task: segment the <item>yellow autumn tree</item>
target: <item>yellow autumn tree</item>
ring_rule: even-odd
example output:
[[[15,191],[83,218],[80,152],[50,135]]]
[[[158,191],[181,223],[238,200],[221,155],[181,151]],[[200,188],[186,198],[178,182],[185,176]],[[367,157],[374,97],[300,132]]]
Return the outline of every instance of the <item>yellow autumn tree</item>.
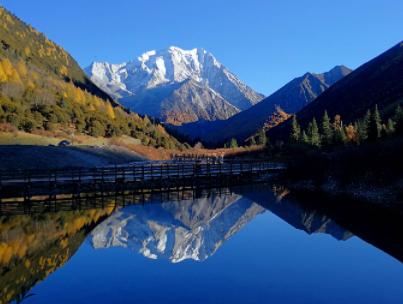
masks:
[[[12,69],[12,73],[9,79],[9,80],[11,83],[22,84],[20,77],[16,69]]]
[[[24,61],[22,60],[20,60],[17,65],[16,68],[17,71],[21,77],[26,78],[27,76],[27,69]]]
[[[94,95],[93,98],[93,102],[96,107],[100,107],[101,105],[101,103],[97,97],[97,96]]]
[[[88,106],[89,111],[95,111],[95,108],[93,104],[89,104],[89,108]]]
[[[24,50],[26,56],[29,56],[31,51],[30,52],[30,48],[27,46]]]
[[[68,72],[66,66],[63,65],[60,69],[60,73],[63,75],[67,76],[68,74]]]
[[[4,71],[2,67],[2,65],[0,62],[0,83],[6,82],[8,79],[8,78]]]
[[[6,58],[1,61],[1,62],[3,69],[4,73],[8,76],[11,76],[13,68],[13,67],[9,59],[7,58]]]
[[[106,115],[108,115],[112,118],[114,119],[115,118],[115,114],[113,108],[109,102],[107,104],[106,112],[105,110]]]
[[[35,87],[34,83],[32,81],[28,80],[26,84],[27,88],[31,88],[34,89]]]

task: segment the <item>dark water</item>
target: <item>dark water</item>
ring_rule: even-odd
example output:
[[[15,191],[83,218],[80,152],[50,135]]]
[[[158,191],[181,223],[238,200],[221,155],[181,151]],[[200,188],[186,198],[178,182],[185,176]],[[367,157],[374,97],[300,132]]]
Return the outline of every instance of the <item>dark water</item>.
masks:
[[[338,222],[306,203],[307,199],[290,193],[283,189],[231,189],[164,195],[162,204],[158,201],[162,196],[140,195],[100,199],[62,197],[57,202],[41,201],[31,205],[5,202],[2,208],[0,232],[0,262],[2,266],[0,281],[1,303],[19,302],[30,303],[403,303],[403,272],[401,239],[395,228],[400,227],[399,218],[394,219],[398,223],[384,222],[381,215],[376,222],[371,216],[380,213],[348,211],[333,212]]]

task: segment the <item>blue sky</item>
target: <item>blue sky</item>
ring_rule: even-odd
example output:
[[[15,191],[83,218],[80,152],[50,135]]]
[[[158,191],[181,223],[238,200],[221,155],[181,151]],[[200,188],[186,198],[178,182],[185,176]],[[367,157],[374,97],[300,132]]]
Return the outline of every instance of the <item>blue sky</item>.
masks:
[[[201,1],[193,0],[150,0],[146,1],[128,0],[105,1],[101,0],[71,0],[67,1],[51,0],[0,0],[3,6],[65,48],[78,62],[83,69],[93,61],[106,61],[112,63],[120,63],[133,59],[147,51],[163,49],[172,46],[188,49],[202,47],[213,54],[217,59],[248,85],[257,91],[267,95],[275,91],[292,79],[307,72],[322,73],[341,63],[354,69],[403,40],[403,1],[395,0],[352,0],[326,1],[310,0],[302,1],[210,0]]]

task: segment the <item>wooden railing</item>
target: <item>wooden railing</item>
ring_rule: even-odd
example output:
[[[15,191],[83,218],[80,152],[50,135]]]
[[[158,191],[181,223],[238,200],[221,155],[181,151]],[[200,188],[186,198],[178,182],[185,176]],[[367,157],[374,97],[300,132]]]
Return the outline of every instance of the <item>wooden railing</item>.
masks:
[[[143,181],[156,179],[183,178],[218,175],[232,175],[243,174],[247,172],[260,174],[264,172],[280,170],[284,168],[284,164],[274,161],[264,161],[260,162],[235,162],[214,164],[208,163],[203,164],[185,163],[176,164],[118,165],[105,167],[83,168],[40,170],[0,170],[0,185],[26,183],[53,182],[74,182],[97,181]]]

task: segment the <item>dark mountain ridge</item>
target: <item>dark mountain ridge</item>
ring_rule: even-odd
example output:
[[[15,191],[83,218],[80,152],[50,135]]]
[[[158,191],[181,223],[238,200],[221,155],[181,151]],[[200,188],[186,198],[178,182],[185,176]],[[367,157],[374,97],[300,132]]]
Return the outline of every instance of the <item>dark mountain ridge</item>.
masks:
[[[363,117],[368,109],[373,110],[377,104],[382,118],[388,118],[393,115],[398,104],[403,104],[403,42],[401,42],[390,49],[363,65],[336,83],[327,90],[311,103],[297,113],[297,118],[301,128],[306,129],[309,123],[315,117],[317,121],[321,121],[325,110],[331,118],[339,114],[344,123],[352,122]],[[291,129],[291,118],[285,122],[268,131],[268,136],[272,139],[288,140]]]

